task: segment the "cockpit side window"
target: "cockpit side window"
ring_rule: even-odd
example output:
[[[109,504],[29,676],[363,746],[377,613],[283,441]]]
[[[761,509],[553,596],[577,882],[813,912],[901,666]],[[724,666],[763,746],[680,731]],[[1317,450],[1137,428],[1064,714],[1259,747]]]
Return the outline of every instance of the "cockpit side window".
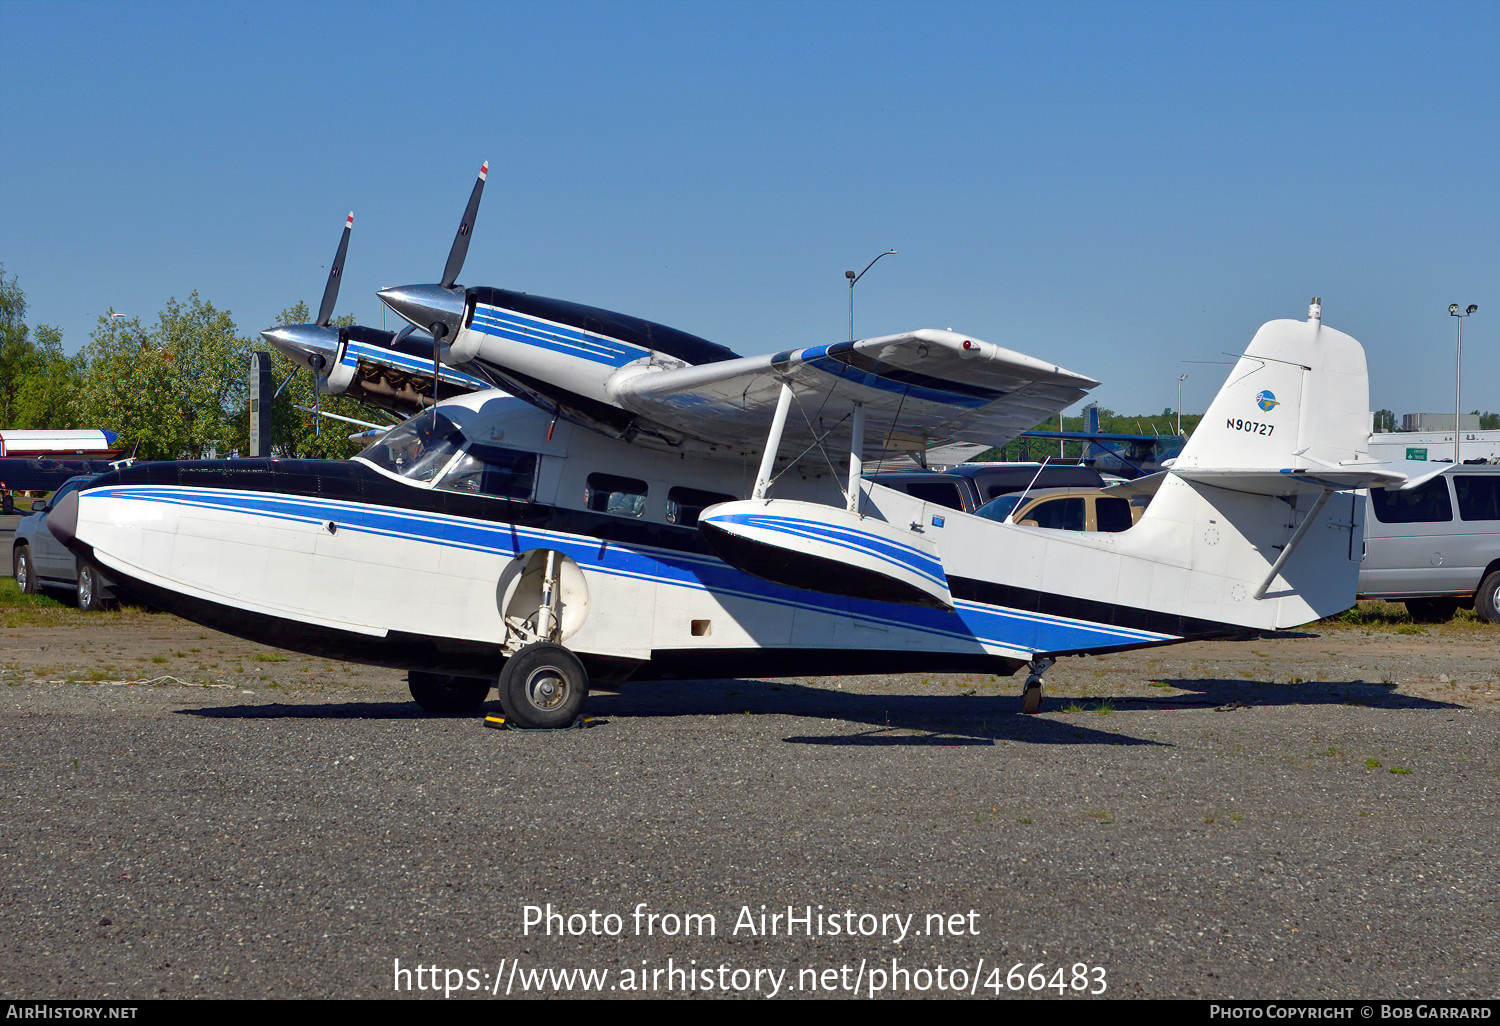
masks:
[[[440,413],[435,417],[430,413],[424,413],[395,428],[360,453],[358,457],[410,480],[425,483],[432,481],[447,465],[464,441],[462,433],[450,419]]]
[[[537,454],[484,445],[474,444],[453,464],[437,487],[446,490],[524,500],[530,500],[534,495],[538,461]]]
[[[589,474],[586,482],[585,497],[586,508],[593,511],[638,518],[644,515],[647,491],[647,482],[641,480],[601,473]]]

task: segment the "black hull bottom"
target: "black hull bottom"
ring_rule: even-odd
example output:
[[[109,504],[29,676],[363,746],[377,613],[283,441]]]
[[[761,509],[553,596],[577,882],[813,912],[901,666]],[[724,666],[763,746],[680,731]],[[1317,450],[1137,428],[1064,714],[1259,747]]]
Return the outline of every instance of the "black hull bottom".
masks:
[[[215,630],[266,645],[333,660],[409,670],[495,678],[506,658],[501,645],[392,632],[381,638],[246,610],[157,587],[112,569],[108,571],[119,592],[151,606]],[[873,675],[904,672],[965,672],[1010,675],[1024,662],[980,653],[960,653],[802,648],[753,648],[743,649],[657,650],[648,663],[578,653],[591,677],[600,681],[679,679],[683,680],[754,676],[779,677],[818,675]]]

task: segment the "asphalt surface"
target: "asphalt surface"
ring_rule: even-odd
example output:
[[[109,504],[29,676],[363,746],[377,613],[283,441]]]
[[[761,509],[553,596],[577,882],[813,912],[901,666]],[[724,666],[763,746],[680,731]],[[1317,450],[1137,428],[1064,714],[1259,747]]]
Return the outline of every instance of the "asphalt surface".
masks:
[[[1019,679],[916,677],[652,684],[590,699],[594,727],[548,734],[485,729],[479,719],[422,715],[395,674],[290,687],[56,682],[0,674],[0,992],[10,998],[383,997],[835,995],[1105,997],[1494,998],[1500,991],[1500,797],[1500,713],[1344,677],[1306,685],[1235,679],[1160,653],[1138,653],[1153,669],[1102,707],[1084,660],[1054,670],[1043,716],[1018,716]]]

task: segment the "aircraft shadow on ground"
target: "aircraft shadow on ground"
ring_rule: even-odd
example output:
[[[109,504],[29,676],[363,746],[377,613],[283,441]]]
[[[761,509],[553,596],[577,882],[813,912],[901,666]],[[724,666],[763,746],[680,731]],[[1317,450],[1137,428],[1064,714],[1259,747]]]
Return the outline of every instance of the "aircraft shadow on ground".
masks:
[[[1461,708],[1457,705],[1398,693],[1395,684],[1363,681],[1307,681],[1294,684],[1238,679],[1196,678],[1153,678],[1153,684],[1164,685],[1163,692],[1175,690],[1190,693],[1140,698],[1110,698],[1110,703],[1116,710],[1187,707],[1237,708],[1251,706],[1308,706],[1312,705],[1357,706],[1394,710],[1409,709],[1431,710]],[[1097,699],[1083,700],[1097,704]]]
[[[642,682],[625,686],[623,691],[591,693],[586,713],[597,727],[635,718],[706,716],[791,716],[842,723],[864,723],[870,728],[861,732],[784,737],[786,743],[888,747],[990,745],[1002,739],[1047,744],[1159,744],[1103,730],[1080,719],[1022,716],[1019,695],[873,695],[785,682],[754,680]],[[346,703],[284,703],[180,709],[178,713],[217,719],[434,719],[412,702],[350,702]],[[493,696],[479,715],[502,712]]]
[[[1458,706],[1400,694],[1393,685],[1356,680],[1284,684],[1212,678],[1174,678],[1155,681],[1166,686],[1161,697],[1079,697],[1062,686],[1048,689],[1041,716],[1021,716],[1019,693],[944,695],[877,695],[781,681],[742,679],[632,683],[617,691],[591,694],[587,713],[596,724],[607,727],[610,720],[649,717],[786,715],[833,722],[866,724],[869,729],[853,733],[795,735],[782,738],[786,743],[885,747],[990,745],[1002,740],[1046,744],[1159,744],[1105,728],[1100,713],[1212,708],[1230,710],[1259,706],[1345,705],[1398,710],[1436,710]],[[343,702],[240,705],[178,710],[188,715],[236,719],[430,719],[414,702]],[[492,698],[483,710],[499,714],[499,703]]]

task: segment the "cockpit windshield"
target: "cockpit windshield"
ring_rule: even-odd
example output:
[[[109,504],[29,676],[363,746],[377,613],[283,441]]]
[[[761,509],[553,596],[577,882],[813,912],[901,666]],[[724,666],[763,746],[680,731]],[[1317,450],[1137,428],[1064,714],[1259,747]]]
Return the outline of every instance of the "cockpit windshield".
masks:
[[[464,436],[455,423],[440,411],[435,417],[429,410],[394,428],[360,453],[358,457],[410,480],[425,483],[432,481],[449,462],[464,442]]]

